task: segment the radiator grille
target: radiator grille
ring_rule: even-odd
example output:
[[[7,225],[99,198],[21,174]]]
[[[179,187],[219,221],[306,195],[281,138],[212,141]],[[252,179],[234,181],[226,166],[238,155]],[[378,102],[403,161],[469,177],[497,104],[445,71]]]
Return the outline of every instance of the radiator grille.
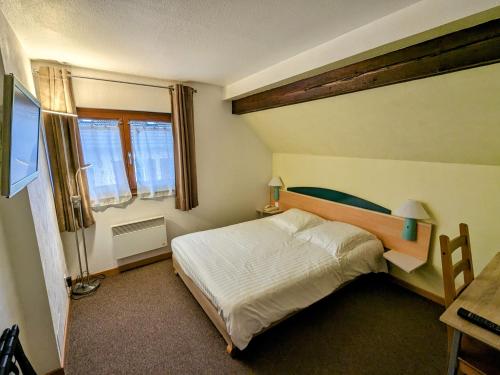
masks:
[[[113,236],[117,236],[130,233],[139,231],[151,228],[165,225],[165,221],[164,217],[159,217],[150,219],[114,226],[112,228],[112,232]]]

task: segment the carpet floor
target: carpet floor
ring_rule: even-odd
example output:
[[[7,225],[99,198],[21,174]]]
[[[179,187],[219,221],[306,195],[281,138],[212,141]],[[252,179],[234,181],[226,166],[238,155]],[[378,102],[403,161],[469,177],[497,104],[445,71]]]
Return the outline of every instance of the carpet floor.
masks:
[[[181,280],[173,274],[171,259],[133,270],[105,279],[95,295],[72,302],[68,344],[65,371],[67,375],[82,374],[369,374],[373,375],[410,374],[441,374],[445,372],[447,343],[445,326],[438,321],[443,308],[376,275],[363,276],[344,288],[280,324],[253,340],[245,351],[235,360],[225,353],[226,343]]]

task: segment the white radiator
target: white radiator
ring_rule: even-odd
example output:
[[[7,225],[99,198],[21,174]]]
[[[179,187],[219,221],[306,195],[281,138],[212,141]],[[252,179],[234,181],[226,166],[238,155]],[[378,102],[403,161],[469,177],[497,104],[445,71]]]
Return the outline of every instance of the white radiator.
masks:
[[[113,252],[116,259],[128,257],[140,253],[156,249],[167,246],[167,236],[165,222],[165,218],[162,216],[111,226],[113,241]]]

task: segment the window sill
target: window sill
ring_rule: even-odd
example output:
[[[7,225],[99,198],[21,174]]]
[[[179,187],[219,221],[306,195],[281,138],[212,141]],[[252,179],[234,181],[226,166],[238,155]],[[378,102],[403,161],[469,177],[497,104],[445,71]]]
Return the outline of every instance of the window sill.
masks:
[[[171,195],[163,196],[148,198],[141,198],[136,195],[138,194],[132,194],[132,195],[131,199],[125,202],[120,203],[116,204],[108,204],[110,205],[91,207],[92,211],[97,212],[102,212],[109,208],[119,208],[124,209],[126,208],[138,199],[140,200],[149,201],[161,201],[166,200],[170,198],[175,198],[176,196],[175,194]]]

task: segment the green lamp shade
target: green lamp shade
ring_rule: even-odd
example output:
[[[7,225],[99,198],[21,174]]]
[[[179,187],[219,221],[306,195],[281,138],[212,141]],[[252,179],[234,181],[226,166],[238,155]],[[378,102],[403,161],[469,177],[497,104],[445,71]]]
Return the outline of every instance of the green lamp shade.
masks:
[[[274,197],[274,201],[279,201],[279,190],[282,185],[282,182],[280,178],[278,177],[273,177],[269,183],[268,185],[270,186],[273,191]]]
[[[428,219],[429,215],[420,202],[414,200],[408,199],[403,205],[393,212],[394,215],[405,218],[401,235],[404,240],[411,241],[417,241],[417,220],[422,219]]]
[[[417,220],[412,218],[405,218],[403,229],[401,234],[403,239],[407,240],[408,241],[415,241],[417,238]]]

